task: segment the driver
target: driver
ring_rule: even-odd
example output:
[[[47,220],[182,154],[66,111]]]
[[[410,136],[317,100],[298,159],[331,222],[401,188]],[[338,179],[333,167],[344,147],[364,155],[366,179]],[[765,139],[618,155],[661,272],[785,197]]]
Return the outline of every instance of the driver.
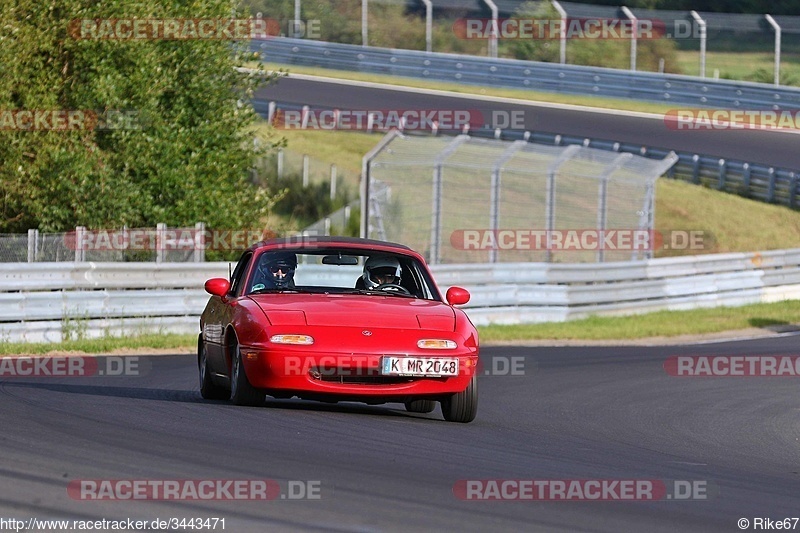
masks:
[[[395,257],[387,256],[371,256],[365,263],[362,276],[363,281],[366,289],[373,290],[388,284],[399,285],[401,281],[401,269],[399,261]]]
[[[259,262],[257,279],[258,283],[254,284],[253,291],[269,288],[285,289],[294,287],[294,275],[297,265],[297,259],[296,254],[289,252],[275,252],[264,254]]]

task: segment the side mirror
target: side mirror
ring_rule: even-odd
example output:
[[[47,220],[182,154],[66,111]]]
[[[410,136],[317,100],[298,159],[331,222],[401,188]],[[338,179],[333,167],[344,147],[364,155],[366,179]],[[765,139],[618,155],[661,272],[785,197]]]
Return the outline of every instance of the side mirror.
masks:
[[[455,286],[449,288],[446,293],[446,298],[447,302],[451,305],[461,305],[465,304],[470,300],[470,296],[469,292],[465,289],[460,287]]]
[[[217,296],[222,297],[226,295],[230,289],[230,283],[227,279],[223,278],[213,278],[206,281],[204,287],[209,294]]]

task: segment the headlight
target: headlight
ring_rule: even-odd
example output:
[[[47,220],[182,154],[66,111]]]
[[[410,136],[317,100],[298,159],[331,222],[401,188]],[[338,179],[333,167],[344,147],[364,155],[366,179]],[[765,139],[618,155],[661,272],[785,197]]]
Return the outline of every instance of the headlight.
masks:
[[[417,342],[417,346],[422,349],[453,349],[457,348],[457,343],[451,340],[437,339],[422,339]]]
[[[286,335],[274,335],[269,338],[270,342],[278,344],[305,345],[312,345],[314,341],[313,337],[307,335],[290,334]]]

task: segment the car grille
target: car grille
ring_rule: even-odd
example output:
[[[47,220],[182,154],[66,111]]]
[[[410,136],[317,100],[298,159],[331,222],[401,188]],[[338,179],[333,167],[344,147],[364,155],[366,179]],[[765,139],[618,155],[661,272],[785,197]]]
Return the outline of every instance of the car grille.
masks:
[[[389,385],[409,383],[414,381],[420,378],[402,377],[393,376],[371,375],[322,375],[316,378],[323,382],[333,383],[348,384],[373,385]]]

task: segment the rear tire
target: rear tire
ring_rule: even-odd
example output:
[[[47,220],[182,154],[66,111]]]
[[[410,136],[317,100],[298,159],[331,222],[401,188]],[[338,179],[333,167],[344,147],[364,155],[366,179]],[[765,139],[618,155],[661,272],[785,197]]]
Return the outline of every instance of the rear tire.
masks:
[[[223,387],[217,385],[213,382],[207,359],[205,343],[201,340],[198,344],[198,364],[201,398],[209,400],[223,400],[230,398],[230,392]]]
[[[472,379],[467,387],[464,391],[453,394],[441,401],[441,408],[445,420],[453,422],[467,423],[473,421],[476,416],[477,412],[478,395],[477,390],[477,378],[473,375]]]
[[[258,406],[263,404],[266,396],[265,392],[252,386],[247,378],[242,361],[241,351],[237,343],[235,347],[235,353],[232,361],[231,376],[231,392],[230,399],[235,405],[246,406]]]
[[[432,412],[436,406],[436,401],[423,399],[414,400],[405,402],[405,407],[407,411],[415,413],[423,413],[423,414]]]

